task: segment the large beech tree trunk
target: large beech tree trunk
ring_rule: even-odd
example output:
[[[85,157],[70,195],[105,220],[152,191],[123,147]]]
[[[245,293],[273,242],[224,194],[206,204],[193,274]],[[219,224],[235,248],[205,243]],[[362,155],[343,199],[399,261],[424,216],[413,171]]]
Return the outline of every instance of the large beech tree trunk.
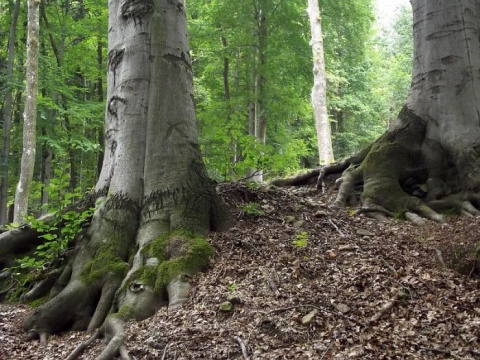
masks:
[[[407,101],[407,106],[426,122],[425,139],[422,149],[431,170],[429,176],[451,184],[457,192],[461,189],[478,191],[480,183],[480,40],[480,0],[445,1],[413,1],[415,49],[414,69],[410,94]]]
[[[118,321],[131,318],[142,319],[151,315],[161,306],[177,307],[188,299],[189,287],[188,276],[199,270],[207,263],[212,251],[204,237],[209,230],[217,230],[228,222],[221,204],[217,197],[213,184],[207,177],[197,141],[193,94],[193,83],[183,0],[109,0],[108,82],[106,111],[105,156],[94,196],[97,206],[89,228],[76,244],[73,255],[63,266],[63,271],[49,292],[50,300],[38,308],[25,323],[25,330],[44,339],[45,335],[66,329],[99,329],[109,338],[114,338],[101,358],[110,358],[121,350],[123,332]],[[12,233],[4,242],[11,245]],[[0,236],[0,257],[2,253],[2,240]],[[31,299],[40,296],[36,294],[27,296]]]

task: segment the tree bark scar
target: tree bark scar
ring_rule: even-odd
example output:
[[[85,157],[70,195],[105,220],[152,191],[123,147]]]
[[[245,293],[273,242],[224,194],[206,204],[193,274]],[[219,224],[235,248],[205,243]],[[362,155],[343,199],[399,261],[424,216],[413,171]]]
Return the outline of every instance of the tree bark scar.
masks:
[[[177,11],[181,13],[184,13],[184,7],[182,3],[177,0],[168,0],[169,3],[177,8]]]
[[[119,102],[125,105],[127,101],[125,99],[118,96],[112,96],[112,97],[109,101],[108,106],[108,110],[109,114],[115,117],[119,116],[118,115],[118,102]]]
[[[165,60],[173,64],[182,64],[189,70],[191,69],[191,65],[189,57],[189,55],[184,52],[182,52],[178,55],[170,53],[165,54],[163,57]]]
[[[130,211],[134,214],[138,214],[140,210],[140,205],[129,197],[130,196],[120,192],[115,193],[110,196],[105,204],[105,211],[112,210],[116,210],[120,209]]]
[[[113,75],[114,85],[115,87],[116,74],[116,70],[120,63],[122,62],[125,50],[126,49],[114,49],[109,52],[108,57],[108,69],[113,72],[114,76]]]
[[[122,16],[125,20],[132,18],[136,26],[137,24],[142,25],[142,19],[146,17],[149,14],[153,13],[154,9],[154,5],[152,0],[128,0],[124,2],[121,8],[121,12]]]

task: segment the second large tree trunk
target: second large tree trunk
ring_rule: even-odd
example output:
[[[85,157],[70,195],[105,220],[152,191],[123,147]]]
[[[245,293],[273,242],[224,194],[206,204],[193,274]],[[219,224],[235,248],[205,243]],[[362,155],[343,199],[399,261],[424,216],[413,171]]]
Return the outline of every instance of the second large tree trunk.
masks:
[[[434,211],[449,207],[467,215],[479,215],[480,194],[480,39],[478,35],[480,31],[480,0],[474,0],[412,0],[414,19],[414,66],[411,89],[406,104],[391,129],[360,155],[344,163],[346,169],[336,202],[340,207],[346,204],[356,183],[363,182],[364,186],[362,197],[364,210],[381,218],[386,214],[400,213],[417,222],[422,223],[415,213],[439,221],[443,218]]]

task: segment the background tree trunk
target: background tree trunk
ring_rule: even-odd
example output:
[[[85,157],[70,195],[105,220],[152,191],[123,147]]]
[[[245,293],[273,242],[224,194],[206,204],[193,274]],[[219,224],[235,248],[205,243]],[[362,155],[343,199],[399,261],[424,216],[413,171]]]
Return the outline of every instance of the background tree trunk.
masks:
[[[39,39],[39,12],[40,0],[28,0],[28,24],[27,47],[27,53],[25,103],[23,131],[23,148],[21,162],[21,169],[19,181],[16,189],[14,207],[14,222],[20,223],[23,221],[28,209],[28,199],[34,171],[36,148],[36,126],[37,106],[38,84],[38,61]]]
[[[12,118],[13,105],[13,79],[14,61],[15,45],[17,22],[20,10],[20,0],[16,0],[13,11],[10,27],[8,42],[8,44],[7,77],[6,75],[7,84],[7,88],[5,96],[5,105],[3,111],[3,138],[4,142],[3,144],[1,176],[0,191],[0,225],[5,225],[8,221],[8,208],[7,210],[8,194],[9,156],[10,150],[10,134]]]
[[[333,148],[331,138],[331,130],[327,112],[326,95],[326,84],[325,67],[323,43],[323,37],[321,23],[321,15],[318,0],[308,0],[308,12],[311,30],[311,42],[313,57],[313,68],[314,84],[312,89],[311,98],[317,133],[317,139],[320,165],[327,165],[334,161]]]

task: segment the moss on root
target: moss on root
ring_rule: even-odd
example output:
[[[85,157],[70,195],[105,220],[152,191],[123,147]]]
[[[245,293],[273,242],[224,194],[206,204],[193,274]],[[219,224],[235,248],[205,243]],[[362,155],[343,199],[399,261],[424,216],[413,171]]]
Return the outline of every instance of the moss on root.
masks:
[[[29,306],[33,308],[37,308],[39,307],[45,303],[49,300],[50,300],[50,298],[49,296],[45,296],[38,299],[34,300],[33,300],[28,303]]]
[[[103,246],[98,247],[94,255],[88,262],[83,271],[81,276],[82,280],[85,284],[90,284],[102,279],[107,274],[111,274],[120,278],[123,278],[127,272],[129,267],[125,260],[120,257],[115,249],[115,241],[107,241]]]
[[[146,258],[154,258],[158,260],[155,265],[146,265],[138,271],[133,276],[141,279],[143,283],[151,287],[155,293],[161,293],[167,284],[171,282],[176,276],[183,274],[191,275],[199,271],[207,265],[214,252],[212,247],[205,237],[185,231],[177,231],[166,234],[160,236],[149,244],[143,250]]]
[[[409,126],[404,127],[393,132],[388,132],[377,140],[366,157],[362,165],[364,181],[364,190],[362,194],[362,200],[365,205],[376,204],[380,205],[393,212],[402,213],[409,211],[415,211],[421,205],[422,201],[415,197],[408,195],[401,186],[401,182],[408,177],[411,170],[421,166],[421,157],[420,148],[422,137],[415,139],[411,127],[418,131],[417,126]]]
[[[112,316],[119,318],[125,321],[132,319],[135,317],[135,313],[133,308],[129,306],[122,306],[118,311],[118,312],[111,315]]]

